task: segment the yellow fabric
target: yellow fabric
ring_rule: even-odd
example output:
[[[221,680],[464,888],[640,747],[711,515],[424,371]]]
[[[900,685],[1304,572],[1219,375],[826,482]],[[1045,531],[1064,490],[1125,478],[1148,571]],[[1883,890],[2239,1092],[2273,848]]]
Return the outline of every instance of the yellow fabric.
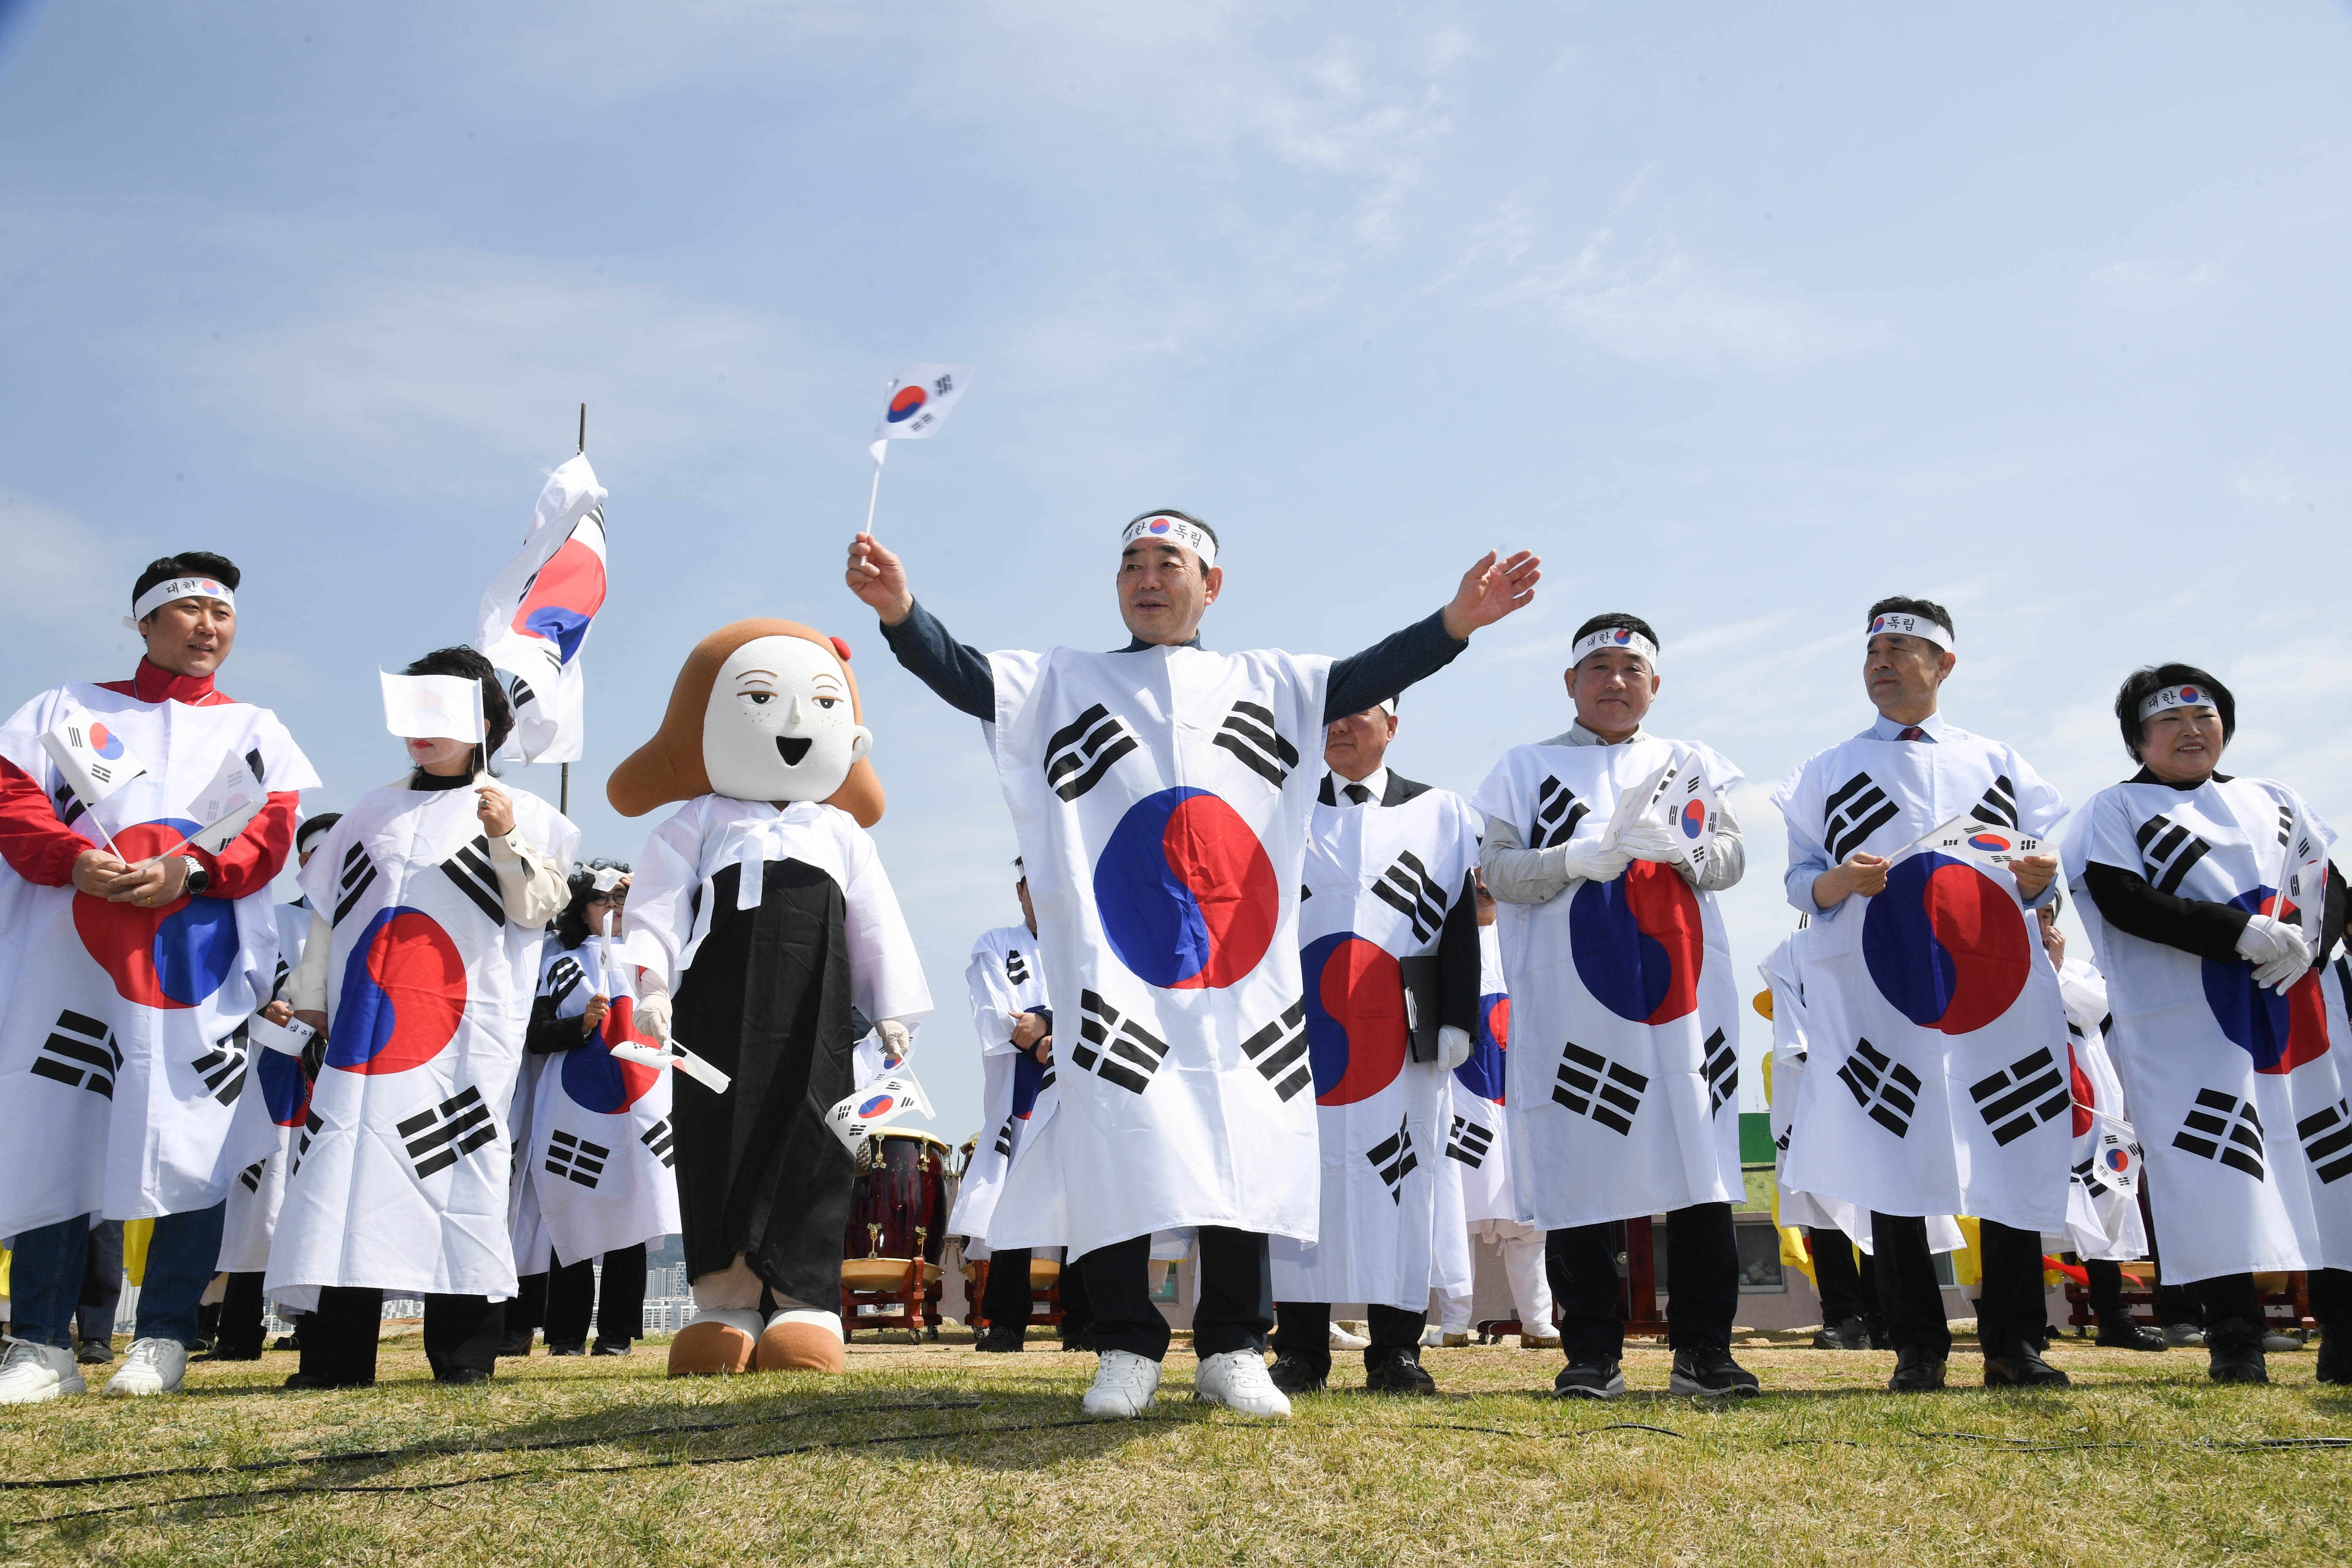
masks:
[[[1780,1261],[1785,1266],[1797,1268],[1818,1290],[1818,1281],[1808,1239],[1801,1227],[1781,1225],[1780,1215],[1780,1187],[1776,1178],[1771,1186],[1771,1217],[1780,1239]],[[1772,1058],[1768,1051],[1761,1062],[1761,1079],[1768,1107],[1772,1103]],[[1757,999],[1758,1008],[1769,1017],[1769,989]]]
[[[123,1258],[129,1283],[134,1286],[142,1286],[154,1221],[151,1218],[126,1221],[123,1233]]]
[[[7,1248],[0,1248],[0,1299],[9,1296],[9,1274],[12,1254]]]
[[[1964,1289],[1978,1286],[1982,1279],[1979,1221],[1970,1216],[1955,1216],[1965,1239],[1965,1247],[1951,1255],[1953,1272],[1956,1284]]]

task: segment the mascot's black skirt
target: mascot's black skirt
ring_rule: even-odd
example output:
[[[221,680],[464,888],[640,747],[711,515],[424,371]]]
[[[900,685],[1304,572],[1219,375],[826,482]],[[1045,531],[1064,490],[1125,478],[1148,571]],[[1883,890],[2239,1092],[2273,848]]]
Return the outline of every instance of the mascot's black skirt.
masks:
[[[726,1269],[739,1251],[773,1292],[826,1310],[837,1309],[842,1252],[855,1173],[852,1156],[823,1123],[825,1112],[855,1089],[850,968],[844,931],[845,900],[839,884],[823,871],[791,858],[764,865],[761,902],[754,910],[738,910],[740,869],[729,865],[713,879],[711,926],[674,998],[674,1032],[680,1042],[732,1077],[731,1089],[722,1096],[683,1075],[673,1075],[677,1166],[688,1279]]]

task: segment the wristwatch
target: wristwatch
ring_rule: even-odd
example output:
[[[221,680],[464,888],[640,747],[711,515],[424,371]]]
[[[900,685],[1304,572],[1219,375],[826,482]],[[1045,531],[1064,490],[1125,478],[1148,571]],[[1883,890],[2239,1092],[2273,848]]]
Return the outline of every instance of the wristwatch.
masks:
[[[183,890],[184,894],[193,896],[204,892],[209,884],[209,875],[201,863],[193,856],[183,856],[187,870]]]

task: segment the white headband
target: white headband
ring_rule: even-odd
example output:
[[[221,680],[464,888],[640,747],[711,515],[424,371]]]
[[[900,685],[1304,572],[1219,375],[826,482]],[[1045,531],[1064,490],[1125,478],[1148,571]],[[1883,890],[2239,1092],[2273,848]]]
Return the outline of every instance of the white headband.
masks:
[[[1882,635],[1898,635],[1913,637],[1933,643],[1946,651],[1956,651],[1956,638],[1948,627],[1927,616],[1899,612],[1888,612],[1875,616],[1869,626],[1865,638]]]
[[[1180,517],[1169,514],[1152,514],[1132,521],[1122,533],[1121,549],[1139,539],[1181,545],[1190,549],[1199,557],[1204,572],[1214,564],[1216,543],[1206,529]]]
[[[1615,649],[1635,654],[1645,660],[1654,673],[1659,666],[1658,647],[1650,638],[1626,626],[1602,627],[1578,640],[1573,646],[1570,664],[1572,668],[1593,652]]]
[[[2218,708],[2211,691],[2208,689],[2191,684],[2166,687],[2143,700],[2139,706],[2138,716],[2143,722],[2158,712],[2177,708],[2201,707]]]
[[[140,622],[163,605],[187,597],[205,597],[218,600],[234,611],[235,602],[233,592],[224,584],[212,578],[190,576],[172,579],[156,584],[136,598],[131,614],[121,622],[127,629],[136,631]]]

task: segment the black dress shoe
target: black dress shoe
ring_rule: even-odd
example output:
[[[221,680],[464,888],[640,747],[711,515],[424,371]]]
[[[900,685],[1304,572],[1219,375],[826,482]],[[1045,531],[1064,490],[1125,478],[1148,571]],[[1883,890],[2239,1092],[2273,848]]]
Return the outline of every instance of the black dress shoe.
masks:
[[[1366,1392],[1377,1394],[1434,1395],[1438,1391],[1433,1378],[1419,1363],[1416,1347],[1393,1347],[1385,1352],[1377,1364],[1367,1373]]]
[[[489,1383],[492,1374],[480,1369],[461,1367],[435,1373],[435,1381],[440,1384],[455,1386],[472,1386]]]
[[[1626,1388],[1619,1363],[1612,1362],[1572,1363],[1556,1376],[1553,1392],[1555,1397],[1612,1400],[1622,1394]]]
[[[1946,1361],[1932,1356],[1922,1347],[1907,1346],[1898,1349],[1896,1368],[1887,1384],[1888,1392],[1916,1393],[1942,1390],[1946,1385]]]
[[[501,1340],[496,1354],[501,1359],[526,1358],[530,1352],[535,1334],[532,1329],[509,1331]]]
[[[571,1357],[583,1356],[587,1352],[584,1342],[558,1342],[549,1341],[547,1344],[547,1354],[551,1357]]]
[[[1996,1356],[1989,1354],[1984,1358],[1984,1384],[1986,1387],[2064,1387],[2071,1384],[2066,1373],[2044,1362],[2037,1346],[2029,1342],[2018,1342],[2006,1355]]]
[[[1676,1348],[1670,1376],[1669,1394],[1707,1396],[1752,1395],[1761,1392],[1758,1377],[1738,1365],[1727,1348],[1711,1345]]]
[[[1025,1329],[1022,1327],[990,1325],[975,1342],[974,1351],[984,1353],[1019,1353],[1024,1349]]]
[[[592,1356],[604,1357],[626,1357],[633,1353],[632,1342],[627,1340],[608,1340],[601,1338],[593,1342],[590,1352]]]
[[[1812,1336],[1812,1347],[1817,1349],[1841,1351],[1859,1351],[1870,1348],[1870,1334],[1863,1318],[1857,1315],[1833,1324],[1826,1324]]]
[[[2322,1384],[2352,1385],[2352,1324],[2338,1326],[2323,1325],[2315,1371],[2315,1381]]]
[[[204,1359],[214,1362],[247,1362],[260,1360],[263,1352],[259,1345],[232,1345],[217,1342],[213,1352]]]
[[[2261,1327],[2238,1318],[2208,1325],[2206,1331],[2210,1378],[2217,1383],[2262,1384],[2268,1383]]]
[[[313,1391],[368,1387],[373,1385],[373,1378],[345,1382],[333,1381],[298,1372],[287,1377],[283,1384],[286,1389],[299,1391]]]
[[[1097,1346],[1090,1325],[1082,1324],[1074,1330],[1066,1330],[1061,1342],[1061,1349],[1066,1352],[1097,1353]]]
[[[1330,1368],[1328,1362],[1320,1363],[1311,1363],[1299,1356],[1285,1354],[1279,1356],[1268,1370],[1270,1379],[1277,1390],[1286,1394],[1300,1394],[1322,1391],[1326,1386]]]
[[[2169,1342],[2161,1331],[2141,1322],[2126,1311],[2098,1314],[2098,1331],[2093,1342],[2101,1348],[2118,1348],[2148,1352],[2162,1352],[2169,1349]]]

